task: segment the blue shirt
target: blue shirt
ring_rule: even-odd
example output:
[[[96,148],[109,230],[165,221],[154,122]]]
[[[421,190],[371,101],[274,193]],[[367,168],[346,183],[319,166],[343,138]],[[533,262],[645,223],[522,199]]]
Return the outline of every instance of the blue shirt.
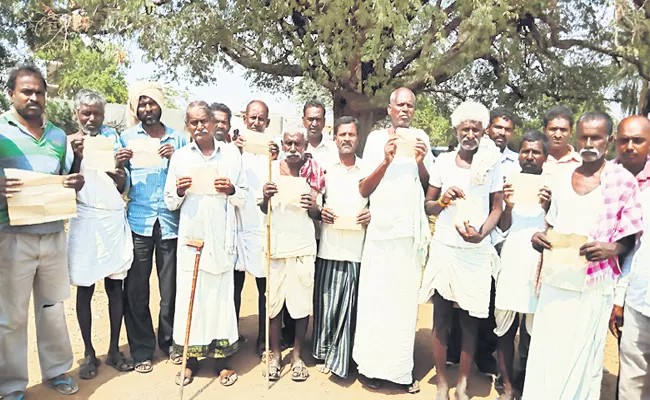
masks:
[[[63,175],[68,173],[72,164],[72,152],[69,146],[65,132],[50,122],[46,122],[44,132],[40,139],[36,139],[27,128],[21,125],[15,115],[13,110],[0,115],[0,176],[4,176],[4,168],[10,168],[26,170],[55,175]],[[7,205],[0,205],[0,232],[14,232],[40,234],[48,234],[63,231],[64,227],[63,221],[55,221],[36,225],[10,226]]]
[[[164,198],[164,189],[170,160],[162,158],[160,167],[133,168],[130,163],[126,163],[127,183],[130,188],[128,195],[129,200],[127,214],[129,223],[133,232],[141,236],[152,237],[155,222],[159,221],[162,239],[173,239],[178,237],[179,211],[168,211]],[[186,139],[178,132],[165,125],[165,133],[161,139],[161,145],[170,144],[177,150],[186,145]],[[124,131],[121,135],[121,145],[127,149],[131,140],[149,137],[141,123]]]

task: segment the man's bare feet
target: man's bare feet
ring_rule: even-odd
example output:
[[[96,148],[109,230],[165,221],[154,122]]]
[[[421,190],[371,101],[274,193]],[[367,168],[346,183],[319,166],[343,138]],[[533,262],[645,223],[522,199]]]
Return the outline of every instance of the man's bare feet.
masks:
[[[331,373],[331,370],[324,364],[320,364],[316,366],[316,370],[321,373],[326,375]]]
[[[514,394],[514,392],[510,391],[504,391],[499,398],[499,400],[513,400],[515,399]]]
[[[459,383],[456,388],[455,395],[455,399],[458,400],[470,400],[470,398],[467,394],[467,383],[465,382],[463,383]]]
[[[439,383],[437,385],[437,394],[435,400],[450,400],[449,393],[449,388],[447,384],[443,384]]]

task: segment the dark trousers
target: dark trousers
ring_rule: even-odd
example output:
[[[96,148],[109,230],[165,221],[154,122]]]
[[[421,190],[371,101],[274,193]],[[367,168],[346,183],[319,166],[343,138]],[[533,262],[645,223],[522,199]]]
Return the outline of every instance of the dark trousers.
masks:
[[[266,309],[266,278],[256,278],[255,277],[258,295],[258,337],[257,342],[262,344],[265,340]],[[241,296],[245,280],[246,274],[244,271],[235,271],[234,274],[235,288],[234,293],[234,297],[237,319],[239,322],[239,318],[241,306]]]
[[[155,251],[157,273],[159,282],[160,299],[160,308],[158,330],[158,346],[165,354],[169,353],[172,342],[176,289],[176,271],[177,239],[162,240],[159,222],[155,222],[152,237],[146,237],[133,233],[134,259],[124,284],[125,301],[124,306],[124,318],[131,355],[136,362],[153,359],[156,341],[149,304],[150,300],[150,286],[149,281],[153,265],[153,255]]]
[[[496,293],[494,279],[492,279],[489,310],[489,315],[487,319],[480,319],[475,359],[478,364],[485,362],[496,362],[492,354],[496,351],[497,343],[496,334],[493,333],[496,326],[494,314],[494,305]],[[460,360],[461,344],[459,319],[457,310],[455,310],[452,322],[448,343],[447,357],[448,361],[458,362]]]

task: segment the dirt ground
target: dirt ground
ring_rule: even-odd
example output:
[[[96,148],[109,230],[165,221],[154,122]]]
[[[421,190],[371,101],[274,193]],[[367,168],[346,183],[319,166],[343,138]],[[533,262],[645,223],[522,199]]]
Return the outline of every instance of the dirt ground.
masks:
[[[291,381],[288,365],[290,352],[285,352],[285,366],[281,380],[267,390],[265,380],[261,375],[262,367],[254,351],[255,338],[257,337],[256,292],[254,280],[248,277],[245,286],[242,303],[240,331],[248,340],[233,358],[230,365],[239,373],[239,380],[234,386],[227,388],[221,386],[216,378],[214,360],[202,360],[200,369],[193,383],[184,389],[184,399],[212,399],[220,396],[243,399],[274,399],[301,398],[315,400],[338,399],[376,399],[391,395],[409,396],[396,386],[388,386],[378,391],[373,391],[362,386],[356,375],[344,380],[318,373],[311,357],[305,359],[312,377],[305,383],[295,383]],[[79,381],[80,391],[74,396],[59,395],[41,383],[33,320],[31,316],[29,330],[29,373],[31,378],[25,400],[86,399],[100,400],[117,399],[131,400],[150,399],[179,399],[179,388],[174,382],[174,375],[181,368],[173,365],[158,351],[153,372],[146,374],[132,372],[120,374],[112,368],[101,364],[97,378],[87,381],[78,379],[79,362],[83,357],[83,344],[76,319],[73,299],[76,291],[73,287],[71,299],[66,302],[66,316],[75,358],[72,374]],[[420,380],[422,392],[412,398],[432,398],[436,392],[431,339],[432,305],[420,306],[415,348],[415,377]],[[100,283],[93,299],[93,342],[99,358],[103,361],[108,347],[109,331],[106,295]],[[604,364],[611,373],[604,373],[601,400],[614,399],[616,376],[618,369],[617,352],[614,338],[609,334]],[[475,399],[495,399],[498,395],[491,385],[491,381],[474,370],[470,383],[470,394]],[[154,326],[157,326],[158,294],[155,274],[152,274],[152,312],[154,316]],[[128,347],[125,331],[123,327],[120,345],[123,352],[128,356]],[[456,379],[455,368],[451,368],[450,378],[452,382]]]

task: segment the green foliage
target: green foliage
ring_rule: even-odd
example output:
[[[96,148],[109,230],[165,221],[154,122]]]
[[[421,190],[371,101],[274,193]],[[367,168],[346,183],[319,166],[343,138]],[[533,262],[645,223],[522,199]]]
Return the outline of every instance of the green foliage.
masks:
[[[80,38],[69,41],[68,46],[64,51],[50,47],[44,48],[36,53],[36,57],[45,61],[54,61],[61,62],[62,66],[57,70],[54,80],[59,86],[57,94],[61,97],[71,99],[79,90],[84,88],[97,90],[106,96],[108,103],[126,103],[128,99],[128,93],[124,70],[127,66],[122,50],[115,45],[99,43],[87,46]]]
[[[306,103],[307,101],[315,99],[321,101],[327,109],[331,109],[333,106],[332,94],[328,90],[311,79],[307,78],[302,78],[299,82],[293,89],[293,100],[300,104]]]
[[[72,108],[68,101],[49,99],[46,103],[46,113],[48,120],[66,132],[66,134],[72,134],[78,130],[78,125],[73,116]]]
[[[450,142],[453,136],[453,130],[451,126],[449,113],[442,113],[439,108],[434,99],[429,96],[417,96],[416,103],[416,112],[412,123],[413,127],[424,130],[429,135],[431,146],[447,146]]]

